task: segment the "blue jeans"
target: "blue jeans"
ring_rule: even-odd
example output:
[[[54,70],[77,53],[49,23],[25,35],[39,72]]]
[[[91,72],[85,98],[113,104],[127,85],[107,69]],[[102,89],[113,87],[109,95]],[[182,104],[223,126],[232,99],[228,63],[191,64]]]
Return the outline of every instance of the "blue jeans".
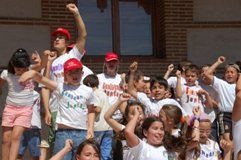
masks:
[[[59,129],[56,131],[55,138],[55,142],[53,152],[53,154],[55,154],[61,150],[63,147],[64,149],[65,142],[67,139],[71,139],[73,142],[73,147],[71,151],[67,154],[65,156],[63,160],[70,160],[74,159],[75,155],[75,154],[80,143],[82,143],[86,138],[87,131],[86,130],[76,129]]]
[[[22,156],[24,155],[26,149],[28,148],[31,156],[34,157],[39,157],[40,155],[40,149],[38,145],[40,144],[41,137],[40,136],[40,129],[34,128],[30,128],[32,129],[26,130],[24,131],[22,136],[21,138],[19,150],[19,155]]]
[[[100,144],[101,156],[101,160],[112,160],[112,155],[111,157],[112,149],[112,144],[113,132],[112,130],[108,130],[106,131],[96,131],[94,132],[95,138],[95,140]]]

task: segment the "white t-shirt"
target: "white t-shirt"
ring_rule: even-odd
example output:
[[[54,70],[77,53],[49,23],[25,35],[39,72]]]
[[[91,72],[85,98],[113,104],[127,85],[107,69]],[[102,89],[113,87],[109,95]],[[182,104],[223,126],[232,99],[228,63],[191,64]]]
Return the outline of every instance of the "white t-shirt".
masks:
[[[137,100],[141,103],[146,107],[145,110],[145,114],[148,116],[154,115],[155,116],[159,116],[159,113],[161,109],[164,106],[162,105],[170,104],[175,105],[182,110],[183,115],[186,115],[186,112],[184,110],[176,100],[169,98],[164,99],[157,101],[158,100],[153,100],[146,96],[146,94],[142,92],[137,92]]]
[[[53,80],[59,83],[63,83],[64,81],[64,68],[63,66],[66,61],[71,58],[75,58],[81,60],[84,54],[81,54],[78,49],[77,49],[75,45],[69,52],[62,55],[56,58],[53,62],[51,66],[50,77]],[[49,100],[49,105],[51,112],[53,112],[57,111],[57,106],[58,106],[55,95],[53,94],[51,94],[50,101]]]
[[[218,106],[219,106],[220,111],[225,112],[232,112],[234,102],[236,95],[235,90],[236,84],[230,84],[223,80],[214,76],[213,84],[213,88],[219,93],[220,99],[219,103],[220,102]]]
[[[188,86],[184,84],[182,87],[182,95],[180,99],[180,101],[181,105],[185,111],[189,116],[193,115],[192,109],[197,106],[199,106],[202,112],[204,112],[204,100],[205,102],[204,96],[200,97],[197,93],[201,88],[200,86],[195,86],[197,85],[192,86]]]
[[[59,107],[57,113],[56,122],[57,124],[61,124],[77,129],[87,129],[87,120],[88,110],[87,105],[90,105],[95,103],[95,101],[92,88],[85,86],[86,85],[75,86],[62,83],[59,83],[54,93],[56,96],[58,100]]]
[[[41,129],[41,124],[40,109],[40,94],[37,92],[35,90],[33,96],[35,100],[33,101],[35,102],[33,106],[33,111],[31,123],[31,128],[37,128]]]
[[[199,156],[198,160],[218,160],[218,158],[221,153],[221,151],[219,147],[218,143],[210,139],[208,139],[208,144],[200,144],[201,148],[200,152],[200,156]]]
[[[33,106],[35,100],[33,96],[34,90],[34,84],[32,80],[28,80],[27,82],[23,83],[19,83],[18,81],[20,77],[21,76],[17,76],[10,73],[9,74],[7,70],[3,70],[3,71],[1,74],[1,78],[7,82],[8,86],[8,92],[6,100],[6,104],[19,107],[24,106]]]
[[[173,77],[169,77],[167,80],[168,84],[170,87],[175,89],[176,87],[177,81],[177,77],[175,76],[171,76]],[[184,85],[186,82],[185,78],[181,77],[181,85]]]
[[[203,84],[200,80],[199,82],[199,86],[200,84],[201,88],[208,92],[209,96],[218,103],[219,103],[220,100],[218,92],[215,90],[214,89],[214,88],[208,85]],[[206,108],[205,106],[204,111],[208,116],[212,123],[216,118],[216,114],[217,114],[219,109],[215,109],[207,107]]]
[[[108,97],[110,105],[113,105],[117,100],[120,94],[123,92],[119,85],[121,81],[121,77],[120,74],[117,74],[113,77],[111,77],[103,73],[99,74],[97,76],[99,80],[99,86],[98,88],[103,90],[106,94]],[[116,119],[121,119],[122,117],[122,115],[120,111],[118,110],[114,113],[113,118]]]
[[[232,130],[233,135],[234,149],[234,160],[238,159],[237,158],[237,154],[241,149],[241,119],[236,122],[233,121]]]
[[[155,147],[147,143],[146,142],[139,139],[139,144],[136,146],[132,148],[130,148],[131,152],[135,158],[133,159],[138,160],[168,160],[168,156],[167,151],[164,146]]]
[[[112,130],[112,129],[105,120],[104,117],[104,115],[110,107],[107,95],[101,90],[100,89],[96,89],[94,92],[94,95],[96,99],[96,103],[94,105],[101,108],[101,111],[98,116],[99,118],[95,122],[94,127],[94,131],[101,131]]]

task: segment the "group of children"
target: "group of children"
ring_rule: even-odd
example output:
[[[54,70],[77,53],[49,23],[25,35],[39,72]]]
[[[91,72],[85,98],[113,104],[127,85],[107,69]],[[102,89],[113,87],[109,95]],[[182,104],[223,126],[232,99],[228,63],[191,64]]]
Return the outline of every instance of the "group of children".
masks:
[[[9,61],[7,70],[2,71],[0,81],[1,87],[6,81],[8,85],[8,92],[2,118],[2,160],[11,160],[22,159],[26,147],[28,146],[33,159],[45,160],[48,154],[52,154],[50,160],[73,160],[98,159],[107,160],[113,159],[122,160],[152,160],[161,159],[166,160],[217,159],[232,160],[241,159],[240,151],[241,115],[241,86],[240,67],[236,64],[229,64],[225,67],[224,80],[215,76],[215,69],[225,62],[225,57],[220,56],[214,64],[204,66],[200,69],[190,62],[181,63],[176,72],[176,76],[169,77],[174,68],[173,64],[169,65],[165,76],[147,77],[138,69],[138,62],[131,63],[128,71],[122,74],[118,74],[119,56],[112,52],[106,53],[103,68],[103,72],[96,75],[87,67],[81,63],[81,59],[84,55],[87,32],[77,7],[73,4],[67,4],[67,8],[74,16],[79,33],[75,45],[70,45],[70,34],[66,28],[58,28],[52,34],[54,51],[46,50],[42,55],[34,54],[30,57],[26,50],[20,48],[14,53]],[[49,148],[48,144],[40,143],[41,139],[40,104],[40,95],[45,114],[44,121],[49,127],[48,142],[50,146],[49,153],[42,148]],[[36,81],[41,89],[41,93],[34,90]],[[35,63],[31,65],[31,58]]]

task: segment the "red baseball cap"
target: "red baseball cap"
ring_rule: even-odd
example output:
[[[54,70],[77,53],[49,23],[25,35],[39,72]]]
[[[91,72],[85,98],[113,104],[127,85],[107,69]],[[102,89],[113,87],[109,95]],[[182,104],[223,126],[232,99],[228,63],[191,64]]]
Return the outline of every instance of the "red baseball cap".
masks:
[[[105,56],[105,61],[110,62],[108,61],[119,60],[118,57],[118,55],[116,53],[112,52],[107,52]]]
[[[64,72],[65,74],[70,71],[73,70],[78,69],[82,69],[83,67],[82,63],[77,59],[75,58],[71,58],[65,62],[64,65]]]
[[[69,31],[67,29],[63,28],[57,28],[53,33],[52,31],[52,35],[51,33],[52,37],[56,37],[58,33],[59,34],[64,34],[62,35],[66,36],[67,40],[70,40],[71,37]]]

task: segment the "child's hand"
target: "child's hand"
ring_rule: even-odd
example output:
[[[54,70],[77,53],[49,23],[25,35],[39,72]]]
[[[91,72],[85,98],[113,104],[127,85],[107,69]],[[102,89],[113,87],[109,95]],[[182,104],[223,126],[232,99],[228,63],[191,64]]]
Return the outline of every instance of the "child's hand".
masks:
[[[36,51],[32,53],[31,58],[34,63],[39,63],[40,65],[41,61],[41,58],[37,51],[35,50]]]
[[[217,61],[221,64],[225,62],[226,58],[224,56],[220,56],[220,58],[219,56]]]
[[[86,139],[89,139],[94,138],[94,133],[92,129],[87,129],[87,132]]]
[[[71,3],[67,5],[66,6],[66,7],[72,14],[76,16],[77,15],[79,15],[79,11],[75,4]]]
[[[201,113],[200,107],[198,106],[197,106],[192,109],[192,110],[195,116],[196,116],[200,117]]]
[[[130,66],[129,68],[130,72],[134,73],[134,71],[135,73],[138,67],[138,62],[134,61]]]
[[[181,78],[181,71],[179,70],[177,70],[176,73],[177,78]]]
[[[121,95],[120,93],[119,99],[121,102],[129,100],[130,96],[130,94],[126,93],[122,93]]]
[[[232,144],[226,140],[225,139],[221,139],[220,142],[220,147],[225,151],[223,152],[227,152],[231,150],[232,148]]]
[[[171,72],[174,70],[174,65],[172,64],[171,63],[168,67],[168,71]]]
[[[72,150],[73,145],[73,141],[70,139],[66,139],[64,148],[67,149],[68,152]]]
[[[50,52],[49,52],[48,56],[48,60],[49,62],[53,62],[57,57],[57,52],[56,51],[52,51]]]
[[[198,90],[197,94],[200,96],[204,95],[208,95],[208,92],[203,89],[199,89],[201,90]]]

